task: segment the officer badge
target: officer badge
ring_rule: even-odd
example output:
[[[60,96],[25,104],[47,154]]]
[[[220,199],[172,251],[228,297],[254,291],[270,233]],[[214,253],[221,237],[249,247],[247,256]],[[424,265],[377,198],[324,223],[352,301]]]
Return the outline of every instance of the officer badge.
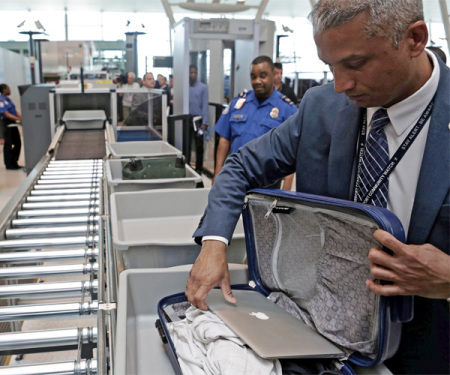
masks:
[[[274,119],[278,118],[279,114],[279,109],[275,107],[274,107],[270,113],[270,117]]]

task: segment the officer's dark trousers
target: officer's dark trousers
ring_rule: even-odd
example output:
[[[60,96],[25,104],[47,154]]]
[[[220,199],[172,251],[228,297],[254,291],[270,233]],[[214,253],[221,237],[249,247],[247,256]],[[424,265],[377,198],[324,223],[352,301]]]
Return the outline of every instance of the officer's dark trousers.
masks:
[[[4,130],[4,136],[5,142],[3,147],[4,161],[6,168],[13,168],[18,166],[17,162],[19,158],[21,149],[21,143],[20,134],[17,126],[14,127],[8,126]]]
[[[195,143],[196,155],[196,168],[195,168],[197,172],[201,173],[201,172],[203,168],[203,162],[204,146],[204,142],[203,137],[200,137],[196,134],[194,134]]]

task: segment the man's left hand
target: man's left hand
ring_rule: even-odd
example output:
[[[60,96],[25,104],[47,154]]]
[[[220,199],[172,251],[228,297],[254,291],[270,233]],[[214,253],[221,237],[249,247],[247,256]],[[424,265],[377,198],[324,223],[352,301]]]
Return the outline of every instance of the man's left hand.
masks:
[[[418,245],[408,245],[399,241],[389,233],[382,230],[377,230],[374,234],[374,238],[394,253],[392,255],[388,254],[380,248],[375,247],[370,249],[368,257],[371,263],[370,268],[372,276],[376,279],[388,281],[392,283],[387,285],[380,285],[371,280],[366,281],[367,286],[375,293],[383,296],[400,295],[416,295],[429,298],[442,299],[446,299],[450,297],[450,256],[430,244]]]

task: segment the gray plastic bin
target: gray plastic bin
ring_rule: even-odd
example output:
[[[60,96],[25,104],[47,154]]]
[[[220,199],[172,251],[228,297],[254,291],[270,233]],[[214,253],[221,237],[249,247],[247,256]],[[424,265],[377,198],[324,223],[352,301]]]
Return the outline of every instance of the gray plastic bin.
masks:
[[[136,374],[155,375],[174,374],[172,367],[154,323],[158,319],[157,310],[157,302],[168,295],[185,291],[187,277],[192,265],[187,265],[172,268],[129,270],[121,273],[119,281],[120,287],[119,291],[117,324],[115,374],[127,375]],[[248,274],[246,265],[229,264],[231,284],[244,284],[248,282]]]
[[[80,129],[101,129],[104,127],[104,123],[106,119],[106,113],[102,110],[70,110],[64,112],[62,119],[65,124],[67,129],[71,130]]]
[[[196,188],[202,181],[201,176],[187,164],[185,165],[186,173],[186,177],[174,178],[149,179],[123,180],[122,165],[123,160],[119,159],[106,160],[106,177],[112,193],[119,192],[126,192],[159,189],[177,188],[190,189]]]
[[[135,141],[133,142],[116,142],[108,143],[107,146],[110,151],[112,156],[116,159],[133,157],[140,158],[154,157],[169,156],[175,156],[181,154],[182,152],[173,146],[166,142],[162,141]]]
[[[115,350],[116,356],[114,373],[121,375],[171,375],[175,374],[160,337],[158,331],[155,327],[155,323],[158,318],[157,309],[158,302],[166,296],[185,291],[186,283],[192,264],[173,268],[155,269],[128,270],[121,273],[119,281],[120,285],[118,303],[116,346]],[[229,264],[230,284],[248,284],[248,271],[245,265]],[[383,364],[368,368],[353,366],[358,375],[393,375]]]
[[[194,242],[192,235],[196,228],[207,204],[209,189],[167,189],[128,193],[116,193],[111,195],[111,221],[113,245],[117,252],[120,269],[145,268],[159,268],[194,263],[200,251],[201,247]],[[245,256],[245,240],[242,220],[239,220],[231,244],[227,250],[228,262],[233,263],[243,263]]]

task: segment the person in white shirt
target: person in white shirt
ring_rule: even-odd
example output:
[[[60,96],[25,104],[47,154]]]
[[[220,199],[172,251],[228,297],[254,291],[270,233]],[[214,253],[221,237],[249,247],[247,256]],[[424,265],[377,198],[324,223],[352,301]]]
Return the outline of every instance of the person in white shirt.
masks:
[[[126,120],[126,118],[130,115],[132,103],[133,95],[133,93],[124,93],[122,98],[123,112],[123,119]],[[138,89],[140,88],[139,84],[135,80],[135,73],[131,72],[129,72],[127,76],[127,83],[122,86],[122,89],[130,90],[133,89]]]

